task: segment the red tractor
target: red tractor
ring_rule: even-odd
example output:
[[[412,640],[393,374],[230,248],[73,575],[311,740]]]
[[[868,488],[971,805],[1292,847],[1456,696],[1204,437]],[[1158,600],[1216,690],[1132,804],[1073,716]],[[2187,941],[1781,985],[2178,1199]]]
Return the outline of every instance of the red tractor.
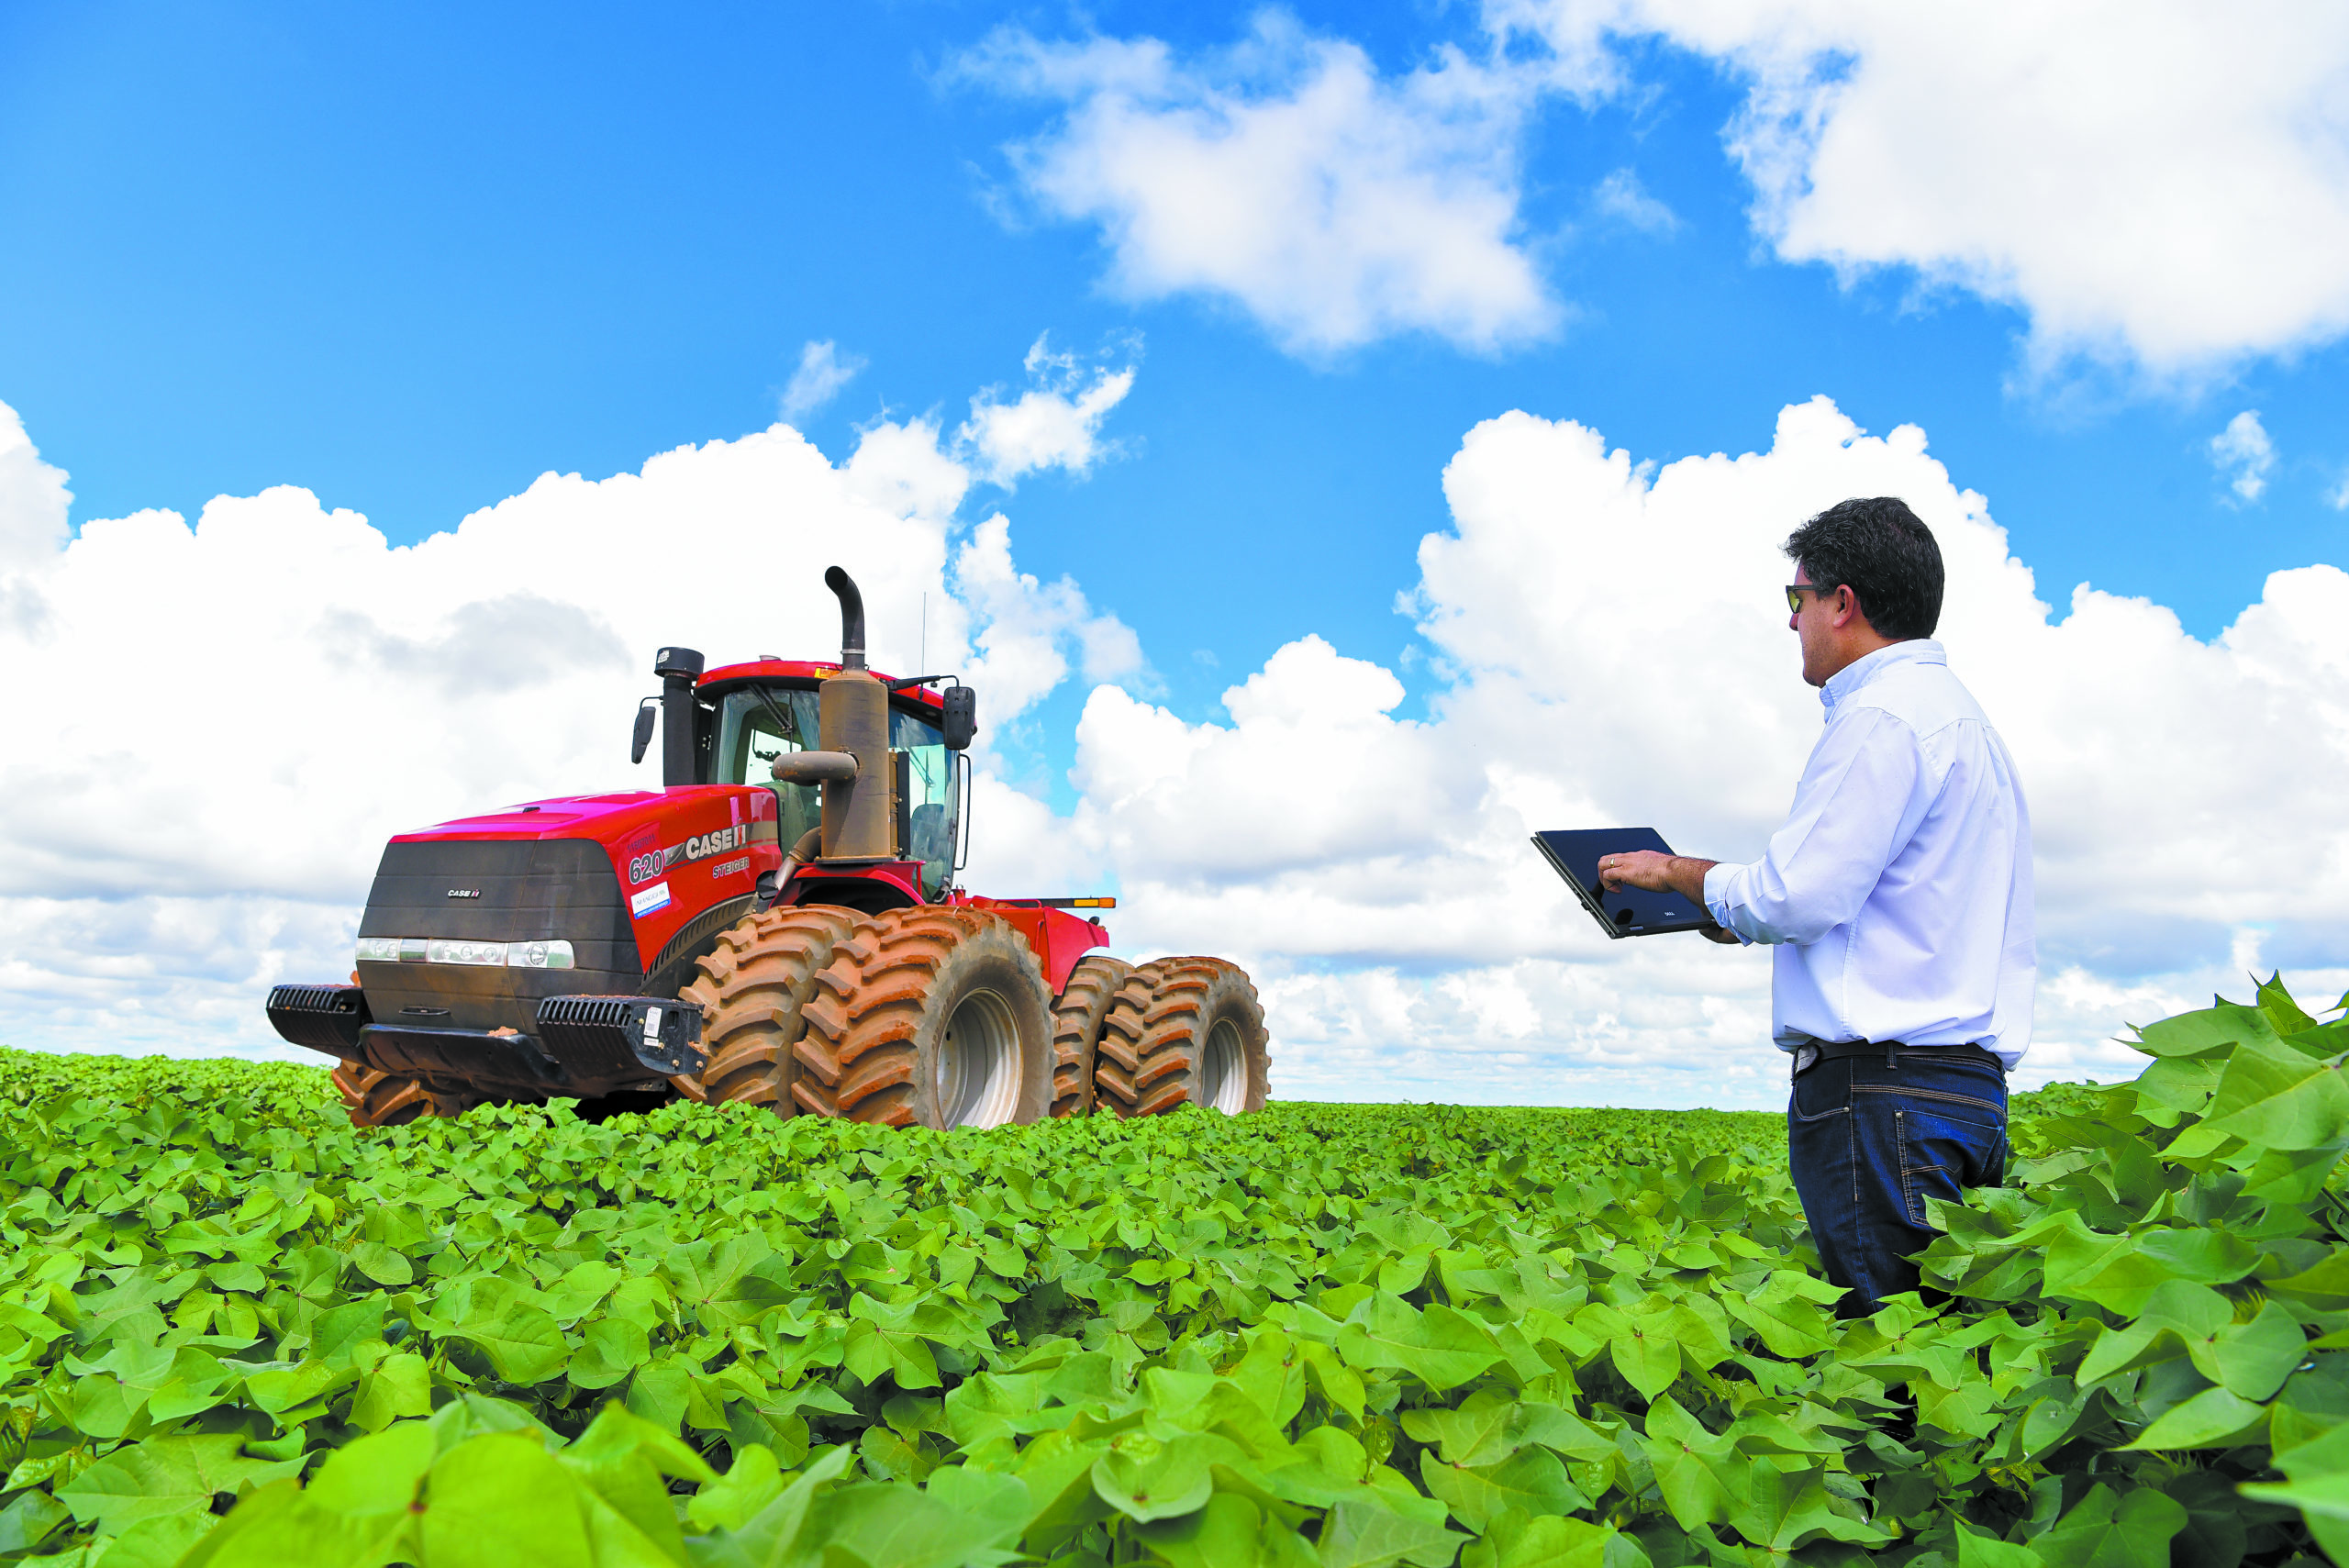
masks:
[[[1105,954],[1104,898],[986,898],[962,889],[975,694],[941,675],[886,679],[865,668],[863,600],[837,566],[825,578],[841,604],[843,648],[838,665],[765,659],[707,671],[694,650],[662,649],[654,666],[663,691],[639,706],[632,760],[641,762],[659,717],[662,790],[550,799],[397,836],[384,850],[359,931],[351,984],[276,986],[267,1016],[284,1040],[340,1059],[332,1076],[357,1125],[384,1125],[500,1102],[575,1098],[591,1118],[651,1107],[679,1096],[899,1126],[983,1127],[1108,1109],[1119,1117],[1160,1114],[1189,1103],[1232,1114],[1261,1108],[1267,1094],[1266,1038],[1260,1004],[1245,973],[1221,959],[1175,956],[1136,967]]]

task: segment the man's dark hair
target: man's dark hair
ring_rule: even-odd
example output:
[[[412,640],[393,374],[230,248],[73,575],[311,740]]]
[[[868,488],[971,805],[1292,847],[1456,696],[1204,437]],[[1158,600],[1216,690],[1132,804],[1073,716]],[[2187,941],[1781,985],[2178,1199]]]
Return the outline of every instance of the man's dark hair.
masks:
[[[1928,527],[1898,497],[1849,498],[1811,517],[1787,539],[1783,549],[1813,583],[1831,592],[1838,586],[1850,586],[1866,620],[1877,634],[1893,641],[1932,637],[1937,626],[1943,595],[1944,571],[1937,543]]]

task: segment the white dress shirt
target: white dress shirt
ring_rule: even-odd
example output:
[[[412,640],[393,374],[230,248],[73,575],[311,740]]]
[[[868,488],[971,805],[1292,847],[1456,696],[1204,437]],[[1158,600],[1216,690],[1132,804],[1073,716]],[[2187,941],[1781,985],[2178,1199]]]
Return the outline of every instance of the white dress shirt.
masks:
[[[1821,688],[1827,725],[1804,770],[1790,813],[1760,862],[1711,867],[1702,889],[1714,919],[1746,941],[1780,944],[1774,957],[1774,1038],[1788,1052],[1814,1043],[1866,1040],[1929,1046],[1977,1042],[2014,1067],[2029,1046],[2037,969],[2029,814],[2009,754],[1976,703],[1949,670],[1939,642],[1914,639],[1875,651],[1842,670]]]

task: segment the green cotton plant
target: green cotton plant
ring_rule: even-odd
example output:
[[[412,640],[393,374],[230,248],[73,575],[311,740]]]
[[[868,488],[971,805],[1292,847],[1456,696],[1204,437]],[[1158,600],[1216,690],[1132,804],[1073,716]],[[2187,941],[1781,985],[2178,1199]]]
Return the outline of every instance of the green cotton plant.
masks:
[[[2011,1184],[1938,1207],[1927,1274],[1954,1303],[1900,1297],[1868,1319],[1839,1320],[1785,1171],[1783,1118],[1773,1115],[1286,1105],[1238,1119],[1198,1113],[937,1135],[685,1106],[594,1125],[557,1104],[362,1132],[346,1125],[317,1073],[286,1066],[0,1055],[0,1558],[77,1568],[301,1563],[912,1568],[1016,1563],[1471,1567],[2265,1568],[2325,1549],[2349,1523],[2349,1263],[2334,1172],[2349,1137],[2339,1073],[2343,1025],[2309,1018],[2273,980],[2254,998],[2147,1026],[2138,1082],[2017,1096]]]

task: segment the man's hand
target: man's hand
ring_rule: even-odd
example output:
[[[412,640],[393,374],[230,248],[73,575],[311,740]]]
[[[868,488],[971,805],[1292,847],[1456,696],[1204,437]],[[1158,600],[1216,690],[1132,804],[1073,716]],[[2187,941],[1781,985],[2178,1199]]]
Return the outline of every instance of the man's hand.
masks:
[[[1632,851],[1601,857],[1598,863],[1603,890],[1615,891],[1626,885],[1650,891],[1679,893],[1702,908],[1705,905],[1703,887],[1706,873],[1717,862],[1653,851]],[[1699,930],[1709,940],[1735,945],[1742,940],[1734,933],[1709,920]]]
[[[1602,856],[1597,863],[1604,890],[1613,892],[1626,885],[1651,891],[1677,893],[1702,906],[1704,900],[1703,884],[1706,873],[1718,862],[1653,851],[1632,851]]]

